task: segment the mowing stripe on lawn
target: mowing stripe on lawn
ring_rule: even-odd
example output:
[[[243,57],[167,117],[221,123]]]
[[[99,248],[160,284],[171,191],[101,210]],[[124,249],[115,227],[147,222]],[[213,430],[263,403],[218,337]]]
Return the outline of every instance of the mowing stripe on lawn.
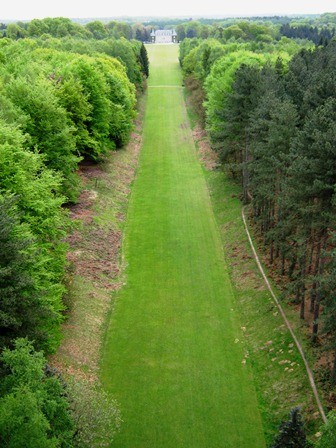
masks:
[[[107,332],[102,361],[102,378],[104,385],[119,400],[124,422],[113,446],[127,448],[220,448],[263,448],[265,444],[261,420],[251,370],[246,359],[238,317],[234,309],[234,299],[221,242],[202,170],[197,157],[186,112],[182,89],[170,89],[165,86],[182,86],[181,75],[177,60],[178,46],[154,45],[148,48],[151,65],[151,74],[148,95],[144,127],[143,145],[137,177],[133,187],[126,224],[123,254],[126,265],[126,285],[117,293],[115,305]]]

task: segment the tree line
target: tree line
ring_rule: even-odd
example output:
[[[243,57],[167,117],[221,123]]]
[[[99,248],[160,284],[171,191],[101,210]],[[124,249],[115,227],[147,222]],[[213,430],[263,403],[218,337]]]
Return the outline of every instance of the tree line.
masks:
[[[222,45],[219,41],[188,39],[181,44],[180,58],[187,84],[193,79],[193,88],[202,91],[202,102],[205,112],[203,117],[213,148],[218,152],[222,165],[231,176],[242,185],[242,198],[245,203],[250,203],[250,215],[256,231],[261,239],[271,267],[281,277],[284,288],[283,298],[296,306],[300,317],[309,328],[311,342],[327,352],[330,360],[327,383],[330,391],[336,383],[336,244],[336,194],[336,93],[335,86],[336,42],[332,41],[326,46],[302,48],[293,53],[278,47],[276,51],[250,51],[247,46]]]
[[[294,39],[304,39],[311,40],[316,44],[325,43],[331,39],[335,33],[335,14],[330,13],[316,16],[286,17],[287,16],[213,19],[158,19],[141,22],[141,19],[125,20],[91,20],[80,23],[62,17],[56,18],[34,19],[29,22],[20,21],[15,23],[0,24],[0,35],[13,39],[46,37],[50,36],[58,38],[69,37],[102,40],[110,38],[118,39],[123,38],[130,40],[134,39],[143,42],[151,42],[150,34],[153,29],[176,29],[178,42],[182,42],[186,38],[212,38],[219,39],[222,43],[235,41],[242,42],[248,41],[271,42],[275,40],[279,40],[284,36]]]
[[[307,39],[312,41],[317,45],[324,45],[328,44],[330,40],[334,37],[335,33],[335,28],[330,29],[325,27],[320,29],[316,26],[305,25],[297,26],[292,26],[289,24],[285,24],[281,26],[280,31],[281,35],[291,38]]]
[[[135,116],[136,98],[141,94],[148,71],[147,52],[141,42],[113,39],[102,41],[70,37],[59,39],[50,37],[46,39],[0,39],[0,241],[1,249],[0,278],[0,445],[4,447],[35,447],[96,446],[91,434],[99,440],[97,431],[106,435],[105,441],[111,438],[120,420],[115,404],[88,384],[84,384],[85,393],[81,393],[76,384],[66,386],[57,372],[47,366],[45,356],[56,351],[61,338],[60,324],[64,321],[66,311],[63,298],[66,291],[67,249],[65,238],[72,227],[65,205],[76,201],[81,187],[77,172],[80,161],[87,158],[99,161],[111,151],[123,146],[128,140]],[[89,420],[100,429],[91,431]],[[92,405],[88,406],[85,395],[89,395]]]
[[[77,23],[67,18],[61,17],[57,18],[34,19],[29,22],[20,21],[7,24],[0,24],[0,35],[5,38],[9,38],[15,40],[25,38],[36,38],[49,36],[57,38],[72,37],[83,39],[94,39],[98,40],[111,39],[119,39],[123,38],[129,40],[135,39],[142,42],[146,42],[150,41],[150,35],[153,25],[143,24],[139,22],[133,23],[112,20],[106,23],[99,20],[95,20],[82,24]]]

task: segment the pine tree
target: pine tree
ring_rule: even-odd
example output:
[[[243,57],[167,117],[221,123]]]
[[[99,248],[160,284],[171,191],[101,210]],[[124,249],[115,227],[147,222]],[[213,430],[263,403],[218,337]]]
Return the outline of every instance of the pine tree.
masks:
[[[276,438],[274,442],[271,446],[271,448],[307,448],[307,441],[306,436],[304,430],[304,426],[300,412],[300,410],[298,407],[292,409],[290,413],[290,420],[286,421],[281,424],[279,430],[279,434]]]
[[[228,167],[234,176],[240,178],[242,182],[244,201],[247,202],[248,198],[249,177],[248,164],[250,157],[250,147],[249,118],[256,105],[255,86],[257,85],[259,77],[259,67],[242,64],[237,70],[233,87],[232,92],[227,95],[227,102],[223,104],[222,109],[216,109],[216,116],[222,120],[221,126],[217,132],[213,134],[212,138],[214,142],[214,146],[219,150],[222,161],[226,163]]]
[[[140,51],[140,61],[142,69],[143,74],[148,78],[149,74],[149,61],[147,51],[143,43],[142,43]]]

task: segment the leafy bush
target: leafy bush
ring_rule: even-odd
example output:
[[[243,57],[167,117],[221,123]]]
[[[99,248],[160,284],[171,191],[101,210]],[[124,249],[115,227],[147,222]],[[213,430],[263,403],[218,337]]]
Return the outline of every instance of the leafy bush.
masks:
[[[45,155],[45,163],[50,167],[62,173],[64,177],[64,191],[70,198],[76,196],[75,179],[74,172],[80,159],[74,154],[76,146],[75,138],[64,108],[60,105],[53,88],[46,80],[37,78],[35,79],[19,77],[6,84],[6,92],[11,101],[21,112],[25,119],[23,129],[29,136],[27,143],[32,150],[37,150]]]
[[[1,286],[8,300],[9,296],[5,289],[10,286],[7,282],[11,281],[12,288],[16,282],[16,275],[22,274],[24,280],[16,285],[17,289],[13,298],[12,311],[18,323],[8,327],[6,339],[27,333],[36,339],[36,344],[51,352],[57,347],[59,340],[59,324],[62,318],[62,296],[64,289],[62,282],[66,260],[66,246],[61,241],[69,224],[65,212],[61,207],[66,198],[60,194],[62,177],[44,166],[44,157],[23,148],[25,137],[13,125],[9,125],[0,120],[0,193],[16,197],[15,203],[2,199],[2,207],[3,245],[8,244],[8,258],[3,259],[3,275],[9,275]]]

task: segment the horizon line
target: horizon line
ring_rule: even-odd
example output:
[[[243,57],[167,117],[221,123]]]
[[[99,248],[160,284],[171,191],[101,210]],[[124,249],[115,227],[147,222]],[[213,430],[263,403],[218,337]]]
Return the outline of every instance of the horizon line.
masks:
[[[332,14],[336,12],[332,12],[326,11],[327,12],[315,13],[276,13],[268,14],[264,13],[243,15],[239,14],[231,14],[223,15],[219,14],[207,15],[198,14],[190,15],[186,14],[180,15],[132,15],[102,16],[72,17],[60,15],[58,16],[46,16],[42,18],[35,17],[30,19],[4,18],[0,18],[0,22],[28,22],[36,19],[41,20],[49,18],[66,18],[72,20],[94,20],[133,19],[145,19],[148,21],[152,19],[188,19],[186,20],[195,19],[213,19],[217,20],[235,18],[257,18],[261,17],[265,18],[280,17],[288,17],[290,18],[310,16],[320,16],[324,14]]]

